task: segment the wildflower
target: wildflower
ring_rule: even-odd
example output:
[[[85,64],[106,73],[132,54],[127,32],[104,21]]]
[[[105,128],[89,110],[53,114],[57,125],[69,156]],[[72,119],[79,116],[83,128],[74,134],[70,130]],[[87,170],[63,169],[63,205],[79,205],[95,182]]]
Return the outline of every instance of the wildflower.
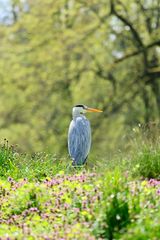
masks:
[[[159,181],[155,179],[151,179],[150,178],[149,183],[151,186],[155,186],[160,184],[160,181]]]
[[[160,195],[160,188],[157,190],[157,194]]]
[[[69,207],[69,204],[65,203],[64,204],[64,208],[66,211]]]
[[[8,181],[11,182],[13,181],[12,177],[8,177]]]
[[[75,213],[79,213],[80,211],[80,209],[78,208],[73,208],[73,210]]]

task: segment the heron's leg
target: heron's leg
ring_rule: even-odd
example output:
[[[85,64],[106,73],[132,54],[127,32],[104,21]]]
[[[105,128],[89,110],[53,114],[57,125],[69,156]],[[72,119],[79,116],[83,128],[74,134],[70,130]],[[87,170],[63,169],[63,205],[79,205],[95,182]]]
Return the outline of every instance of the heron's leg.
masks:
[[[71,169],[72,166],[71,163],[67,163],[69,164],[66,166],[66,169],[67,171]]]

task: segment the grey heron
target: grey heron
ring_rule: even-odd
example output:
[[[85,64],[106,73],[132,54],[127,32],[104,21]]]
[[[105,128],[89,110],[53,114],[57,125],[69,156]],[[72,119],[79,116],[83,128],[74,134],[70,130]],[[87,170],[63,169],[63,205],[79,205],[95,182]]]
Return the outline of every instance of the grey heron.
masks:
[[[73,162],[74,166],[78,165],[83,165],[86,161],[90,150],[91,144],[91,132],[90,123],[88,119],[83,115],[87,112],[102,112],[101,110],[93,108],[90,108],[84,105],[80,104],[75,106],[74,106],[72,110],[72,116],[73,118],[70,124],[68,134],[68,146],[69,154]]]

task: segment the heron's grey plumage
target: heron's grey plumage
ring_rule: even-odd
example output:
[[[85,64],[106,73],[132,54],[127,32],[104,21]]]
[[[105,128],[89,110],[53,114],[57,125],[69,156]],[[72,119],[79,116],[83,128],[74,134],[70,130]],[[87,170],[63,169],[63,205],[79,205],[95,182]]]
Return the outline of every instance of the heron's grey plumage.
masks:
[[[98,109],[92,108],[90,108],[82,104],[79,104],[74,107],[73,106],[72,113],[73,119],[70,124],[69,128],[68,137],[68,147],[69,153],[72,159],[73,163],[73,165],[83,165],[85,162],[89,153],[91,145],[91,132],[90,123],[84,115],[87,112],[101,112],[103,111]]]
[[[90,124],[86,117],[84,115],[78,114],[76,116],[76,113],[74,117],[73,115],[73,119],[71,122],[69,127],[68,138],[68,145],[69,153],[73,161],[73,165],[80,165],[84,164],[86,160],[90,150],[91,144],[91,131]]]

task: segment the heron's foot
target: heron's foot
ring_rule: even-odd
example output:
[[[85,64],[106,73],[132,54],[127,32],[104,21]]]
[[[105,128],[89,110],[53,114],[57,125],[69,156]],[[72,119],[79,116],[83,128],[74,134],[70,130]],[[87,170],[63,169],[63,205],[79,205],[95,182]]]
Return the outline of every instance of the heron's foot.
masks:
[[[73,161],[72,164],[73,167],[78,169],[82,169],[84,166],[84,164],[80,164],[82,165],[75,163],[77,162]]]

